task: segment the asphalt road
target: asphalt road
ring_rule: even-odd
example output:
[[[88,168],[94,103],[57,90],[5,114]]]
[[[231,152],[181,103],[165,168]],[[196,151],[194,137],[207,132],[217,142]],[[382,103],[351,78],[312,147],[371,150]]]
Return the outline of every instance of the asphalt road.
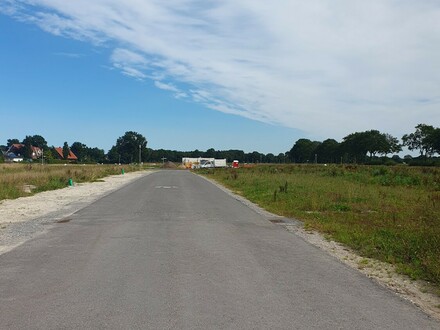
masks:
[[[47,232],[11,251],[0,256],[0,329],[400,329],[440,329],[440,323],[428,317],[417,308],[279,226],[271,222],[202,178],[185,171],[161,171],[144,177],[101,199],[54,226]]]

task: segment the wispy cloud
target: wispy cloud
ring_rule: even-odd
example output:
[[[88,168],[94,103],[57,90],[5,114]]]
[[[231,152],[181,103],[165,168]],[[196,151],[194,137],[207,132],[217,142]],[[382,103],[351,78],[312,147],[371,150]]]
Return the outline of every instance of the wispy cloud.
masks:
[[[147,61],[145,57],[138,53],[125,49],[116,48],[113,52],[110,59],[112,63],[113,67],[118,68],[123,74],[142,80],[148,77],[145,73],[147,66]]]
[[[154,83],[157,88],[168,91],[173,92],[175,98],[180,99],[188,97],[188,94],[184,92],[172,84],[159,81],[155,81]]]
[[[81,58],[85,56],[84,54],[75,53],[63,52],[58,52],[54,53],[55,56],[59,56],[71,58]]]
[[[431,0],[421,1],[357,1],[345,0],[328,2],[323,0],[312,1],[284,0],[273,2],[250,0],[201,1],[197,0],[124,0],[69,1],[61,0],[29,0],[17,1],[5,0],[0,6],[0,11],[18,19],[36,24],[46,31],[58,35],[105,45],[114,48],[110,60],[114,67],[137,79],[153,79],[157,88],[167,90],[176,97],[185,97],[215,110],[282,125],[298,128],[319,136],[340,137],[354,130],[377,128],[393,133],[407,132],[420,122],[440,123],[439,102],[420,102],[420,100],[440,100],[440,3]]]

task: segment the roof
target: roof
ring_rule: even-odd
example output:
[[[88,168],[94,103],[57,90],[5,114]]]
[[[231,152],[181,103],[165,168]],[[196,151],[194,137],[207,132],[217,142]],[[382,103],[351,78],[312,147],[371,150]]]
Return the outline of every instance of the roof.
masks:
[[[25,144],[18,143],[20,144],[13,144],[10,146],[18,149],[19,149],[25,146],[23,145]]]
[[[78,160],[77,156],[69,149],[69,156],[68,154],[67,160]],[[58,147],[54,148],[62,160],[63,158],[64,160],[63,152],[63,148],[61,147]]]

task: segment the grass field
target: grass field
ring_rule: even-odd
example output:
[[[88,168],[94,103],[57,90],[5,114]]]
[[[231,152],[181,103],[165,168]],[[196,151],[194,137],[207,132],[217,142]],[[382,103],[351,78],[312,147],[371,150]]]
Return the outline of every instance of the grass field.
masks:
[[[139,166],[91,165],[52,165],[30,164],[0,164],[0,200],[7,199],[12,199],[31,195],[38,192],[68,187],[69,179],[76,183],[85,182],[93,182],[110,175],[121,174],[123,168],[125,172],[139,170]]]
[[[273,213],[302,220],[306,228],[317,230],[358,251],[361,255],[378,259],[396,265],[398,270],[414,279],[422,279],[430,281],[440,288],[440,168],[434,168],[346,166],[290,165],[262,165],[249,168],[205,170],[199,171],[230,188],[234,191]]]

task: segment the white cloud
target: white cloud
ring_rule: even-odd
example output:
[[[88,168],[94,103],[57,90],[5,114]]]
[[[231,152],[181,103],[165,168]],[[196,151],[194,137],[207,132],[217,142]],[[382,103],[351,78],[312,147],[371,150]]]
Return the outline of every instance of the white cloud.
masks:
[[[171,84],[167,84],[159,81],[155,81],[154,83],[156,87],[158,87],[160,89],[175,92],[180,92],[180,90],[173,85]]]
[[[226,0],[217,2],[192,0],[123,0],[75,1],[51,0],[13,1],[7,0],[0,8],[2,12],[36,24],[50,33],[107,45],[115,48],[110,59],[113,65],[127,75],[140,79],[153,78],[157,87],[172,92],[175,97],[187,97],[212,109],[245,117],[301,129],[317,136],[339,138],[355,130],[378,129],[398,135],[411,130],[419,122],[435,124],[440,122],[440,5],[437,1],[378,0],[364,1],[339,0],[330,2],[322,0],[312,1],[287,0],[275,2],[260,0]]]
[[[168,91],[173,92],[173,94],[176,99],[180,99],[187,98],[188,96],[188,94],[184,92],[183,92],[178,88],[172,84],[166,83],[161,82],[156,80],[154,83],[157,88]]]
[[[110,59],[114,67],[120,70],[124,74],[128,76],[133,77],[140,80],[147,78],[147,75],[143,72],[147,67],[147,59],[143,56],[138,53],[129,50],[117,48],[113,52]]]

